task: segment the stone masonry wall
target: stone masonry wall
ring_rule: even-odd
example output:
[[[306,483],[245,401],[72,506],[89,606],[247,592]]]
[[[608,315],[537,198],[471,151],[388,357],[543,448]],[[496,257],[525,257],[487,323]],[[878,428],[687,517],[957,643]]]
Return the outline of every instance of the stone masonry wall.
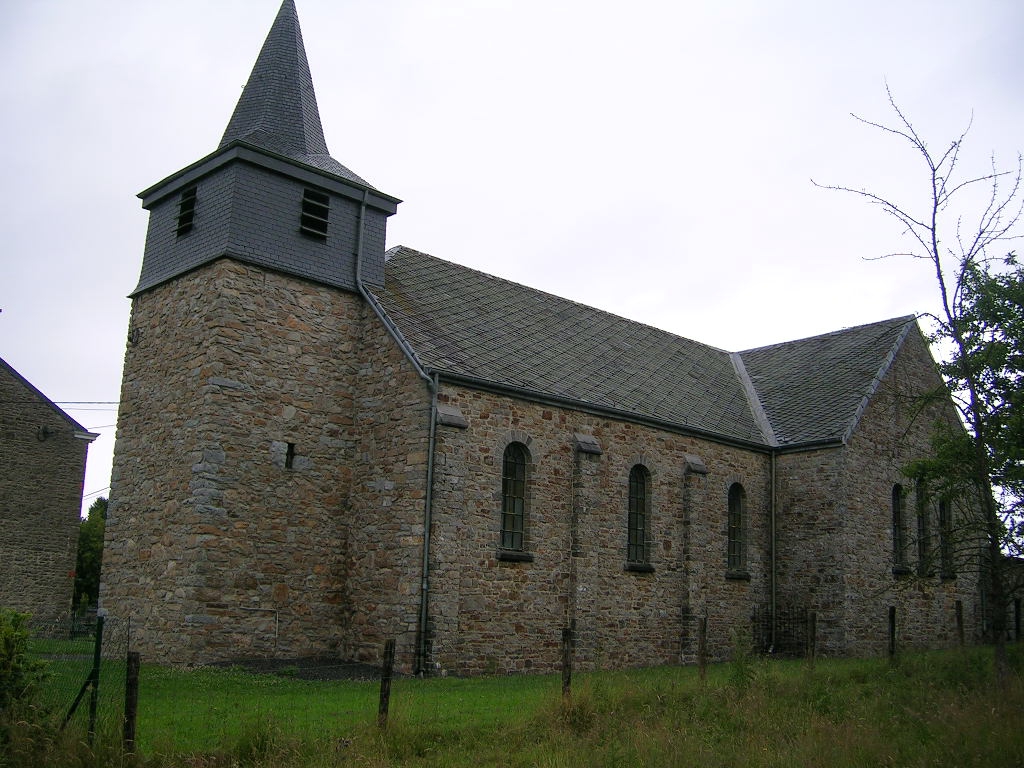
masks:
[[[74,429],[65,419],[5,367],[0,365],[0,464],[5,468],[0,474],[0,579],[0,606],[33,614],[35,621],[44,621],[69,614],[71,608],[84,473],[88,441],[74,436]]]
[[[364,305],[353,401],[353,424],[357,434],[352,466],[351,524],[348,545],[349,578],[343,623],[344,643],[341,649],[342,658],[379,663],[385,640],[396,640],[396,667],[406,674],[414,670],[419,619],[431,393],[428,383],[420,376],[369,306]]]
[[[360,297],[224,259],[135,297],[127,351],[107,525],[101,606],[114,615],[131,617],[134,642],[150,659],[174,662],[214,661],[257,656],[289,657],[328,652],[343,644],[349,492],[354,464],[352,381],[357,367],[354,354],[362,318]]]
[[[692,659],[695,648],[695,615],[709,616],[709,644],[714,657],[725,658],[731,651],[733,630],[748,630],[751,606],[766,599],[768,479],[766,455],[566,409],[525,402],[454,386],[442,386],[441,403],[460,409],[469,427],[439,426],[435,462],[430,607],[432,658],[436,670],[457,674],[551,671],[559,665],[561,628],[575,624],[577,664],[582,668],[641,666]],[[506,446],[514,440],[529,450],[527,548],[532,562],[510,561],[499,557],[502,458]],[[628,477],[634,464],[643,464],[651,474],[650,572],[626,570]],[[747,492],[749,579],[726,579],[726,521],[728,486],[740,481]],[[576,448],[575,433],[591,435],[601,444],[602,455],[580,454]],[[707,466],[707,475],[688,474],[686,454],[698,455]]]

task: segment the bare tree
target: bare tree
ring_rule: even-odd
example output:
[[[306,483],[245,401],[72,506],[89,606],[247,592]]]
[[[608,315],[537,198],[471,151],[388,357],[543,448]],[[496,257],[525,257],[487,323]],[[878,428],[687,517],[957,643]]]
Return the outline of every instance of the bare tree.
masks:
[[[896,102],[887,85],[886,91],[895,119],[888,125],[853,115],[855,119],[909,145],[922,162],[930,184],[930,198],[905,205],[870,191],[813,182],[819,187],[856,194],[900,222],[907,248],[875,258],[910,257],[929,265],[937,287],[938,312],[923,314],[932,328],[932,339],[940,351],[940,368],[949,390],[963,423],[955,428],[936,426],[934,457],[907,468],[908,474],[938,482],[942,495],[955,496],[976,512],[973,529],[983,548],[980,572],[990,607],[997,677],[1005,681],[1008,668],[1005,645],[1009,600],[1014,587],[1009,581],[1008,555],[1021,553],[1021,493],[1024,489],[1024,416],[1019,408],[1024,376],[1024,274],[1008,244],[1015,239],[1024,206],[1021,155],[1014,169],[999,169],[993,155],[988,171],[979,175],[963,174],[958,163],[970,125],[941,151],[934,154]]]

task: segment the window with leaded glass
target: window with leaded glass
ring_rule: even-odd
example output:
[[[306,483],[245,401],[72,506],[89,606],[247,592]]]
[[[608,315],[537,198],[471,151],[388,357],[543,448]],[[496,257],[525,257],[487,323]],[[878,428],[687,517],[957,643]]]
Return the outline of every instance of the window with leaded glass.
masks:
[[[728,495],[727,556],[727,565],[730,572],[744,572],[747,566],[746,547],[746,525],[745,492],[741,484],[735,483],[730,486]]]
[[[955,578],[955,571],[953,559],[952,523],[951,508],[948,500],[940,499],[938,506],[939,540],[941,574],[942,578]]]
[[[635,465],[632,469],[629,476],[628,504],[627,545],[627,562],[632,563],[645,563],[649,562],[648,537],[648,529],[650,509],[650,475],[647,469],[641,465]]]
[[[515,551],[525,551],[527,468],[527,453],[525,447],[518,443],[512,443],[505,448],[502,467],[502,503],[500,545],[501,549]]]
[[[919,575],[926,575],[933,569],[930,560],[930,528],[927,487],[923,481],[918,481],[915,487],[917,527],[917,552],[918,560],[917,567]]]
[[[909,571],[906,566],[905,515],[904,510],[905,496],[903,487],[899,484],[893,484],[891,502],[892,524],[893,556],[893,568],[895,573],[904,573]]]

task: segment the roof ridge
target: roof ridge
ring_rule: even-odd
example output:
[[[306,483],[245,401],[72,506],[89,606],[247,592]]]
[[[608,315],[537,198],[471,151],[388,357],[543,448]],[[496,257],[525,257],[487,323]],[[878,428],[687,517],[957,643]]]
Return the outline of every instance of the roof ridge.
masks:
[[[0,356],[0,368],[5,369],[26,388],[40,399],[44,405],[48,407],[64,420],[78,433],[87,437],[91,441],[99,437],[99,433],[92,433],[62,409],[4,359]]]
[[[916,319],[916,315],[912,314],[846,327],[832,331],[791,340],[784,341],[743,350],[739,351],[741,355],[788,346],[844,334],[878,326],[891,326],[908,323]]]
[[[845,445],[852,436],[863,416],[871,399],[877,391],[879,386],[893,364],[900,349],[916,324],[916,316],[907,316],[907,321],[890,348],[886,356],[861,399],[849,424],[842,437],[842,441]]]
[[[763,434],[766,444],[774,448],[780,445],[773,427],[754,384],[747,371],[740,352],[734,352],[729,355],[748,401],[755,422]]]

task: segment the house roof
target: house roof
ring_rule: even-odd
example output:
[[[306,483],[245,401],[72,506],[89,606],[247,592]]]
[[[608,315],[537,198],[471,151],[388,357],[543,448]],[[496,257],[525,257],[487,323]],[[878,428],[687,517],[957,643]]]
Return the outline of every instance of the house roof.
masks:
[[[385,287],[374,294],[423,367],[446,376],[495,387],[653,421],[731,441],[783,447],[815,442],[844,440],[915,319],[907,317],[734,354],[547,293],[448,262],[403,246],[388,251]]]
[[[99,434],[90,432],[60,408],[7,362],[0,357],[0,372],[6,371],[12,379],[21,385],[29,394],[31,398],[49,408],[60,418],[67,423],[75,435],[91,442],[97,438]]]
[[[221,141],[220,149],[239,141],[262,148],[366,186],[367,182],[330,156],[325,140],[312,80],[294,1],[284,0],[259,55]]]

